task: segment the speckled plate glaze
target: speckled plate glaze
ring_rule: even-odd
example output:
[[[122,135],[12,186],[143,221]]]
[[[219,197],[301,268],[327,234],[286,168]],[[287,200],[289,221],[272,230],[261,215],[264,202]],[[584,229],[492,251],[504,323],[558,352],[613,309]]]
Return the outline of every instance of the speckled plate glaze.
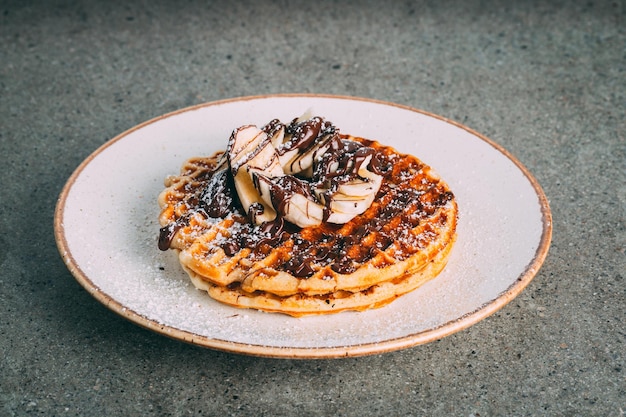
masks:
[[[383,353],[433,341],[466,328],[497,311],[520,293],[536,274],[548,252],[552,228],[549,204],[537,181],[511,154],[490,140],[468,128],[438,116],[404,106],[362,98],[315,95],[282,95],[238,98],[199,105],[173,112],[138,125],[102,145],[77,168],[61,192],[55,213],[54,226],[59,251],[72,274],[84,288],[107,307],[139,325],[175,339],[224,351],[270,357],[297,358],[329,358]],[[309,110],[330,120],[345,133],[377,140],[402,152],[414,154],[435,169],[447,181],[457,198],[459,209],[458,239],[446,268],[436,279],[385,307],[360,313],[346,312],[328,316],[297,318],[223,306],[193,287],[172,251],[162,252],[157,249],[159,207],[156,201],[167,175],[178,173],[182,163],[192,156],[209,155],[225,147],[232,129],[250,123],[261,125],[274,118],[289,120]]]

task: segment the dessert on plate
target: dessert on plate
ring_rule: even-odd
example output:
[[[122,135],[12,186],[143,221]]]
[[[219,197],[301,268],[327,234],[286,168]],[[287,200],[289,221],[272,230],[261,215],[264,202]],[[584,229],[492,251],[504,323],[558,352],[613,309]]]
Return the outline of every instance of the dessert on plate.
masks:
[[[165,188],[159,196],[160,222],[159,249],[177,251],[181,265],[197,288],[205,291],[214,299],[232,306],[299,316],[333,313],[348,310],[360,311],[385,305],[437,276],[445,266],[456,237],[457,207],[454,195],[445,182],[427,165],[414,156],[401,153],[375,141],[340,133],[338,128],[324,118],[304,116],[285,123],[275,119],[261,127],[247,125],[234,129],[225,150],[210,156],[191,158],[184,163],[179,174],[165,179]]]

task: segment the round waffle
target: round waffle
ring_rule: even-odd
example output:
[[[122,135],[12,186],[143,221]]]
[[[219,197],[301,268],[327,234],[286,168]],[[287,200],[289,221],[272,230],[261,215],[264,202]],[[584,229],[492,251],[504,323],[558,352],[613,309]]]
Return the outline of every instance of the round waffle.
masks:
[[[180,175],[166,178],[166,188],[159,197],[161,230],[160,249],[172,248],[178,251],[181,264],[197,288],[207,291],[212,298],[230,305],[298,316],[353,310],[359,311],[384,305],[435,277],[444,268],[456,236],[457,206],[452,192],[432,169],[414,156],[399,153],[394,149],[366,139],[342,135],[343,139],[355,141],[376,151],[379,162],[387,167],[375,199],[366,211],[344,224],[323,223],[319,225],[301,228],[279,219],[259,225],[254,225],[239,204],[229,171],[223,169],[224,158],[221,153],[209,157],[189,159],[183,166]],[[209,194],[223,199],[219,205],[208,205],[206,201]]]
[[[248,292],[237,286],[221,286],[213,284],[199,276],[193,271],[185,268],[196,288],[207,291],[210,296],[216,300],[235,307],[251,308],[269,312],[277,312],[286,314],[296,317],[334,313],[348,310],[359,311],[385,306],[399,297],[414,290],[440,273],[445,266],[452,244],[440,252],[420,270],[400,276],[387,281],[378,283],[359,291],[351,291],[341,290],[319,295],[308,295],[300,293],[287,296],[278,296],[272,293],[261,291]]]

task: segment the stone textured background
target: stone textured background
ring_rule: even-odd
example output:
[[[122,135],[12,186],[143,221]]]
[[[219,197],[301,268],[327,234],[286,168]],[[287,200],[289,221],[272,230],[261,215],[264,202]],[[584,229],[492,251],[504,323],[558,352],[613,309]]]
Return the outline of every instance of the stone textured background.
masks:
[[[307,2],[93,1],[4,1],[0,1],[0,272],[0,415],[156,415],[327,416],[399,415],[484,416],[589,415],[622,417],[626,413],[625,330],[626,94],[626,4],[622,1],[404,1]],[[546,263],[529,287],[504,309],[471,328],[431,344],[377,356],[323,361],[262,359],[202,349],[157,335],[119,318],[88,295],[70,275],[57,252],[52,227],[56,199],[67,178],[83,159],[113,136],[157,115],[202,102],[247,95],[302,92],[360,96],[406,104],[456,120],[490,137],[511,152],[535,175],[551,202],[554,224],[553,243]]]

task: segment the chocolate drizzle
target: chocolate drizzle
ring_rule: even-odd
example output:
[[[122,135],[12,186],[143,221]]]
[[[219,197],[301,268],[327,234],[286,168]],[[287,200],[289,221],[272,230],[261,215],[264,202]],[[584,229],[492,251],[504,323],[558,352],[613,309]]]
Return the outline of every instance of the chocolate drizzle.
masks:
[[[315,165],[313,176],[313,181],[319,185],[330,184],[334,180],[334,185],[338,185],[342,183],[346,183],[356,178],[364,162],[371,156],[371,158],[366,168],[371,171],[379,175],[383,175],[390,170],[391,165],[383,162],[380,156],[372,147],[366,146],[352,140],[344,139],[337,137],[331,141],[329,148],[322,158],[320,162]]]
[[[206,185],[196,194],[187,199],[184,204],[190,209],[175,221],[161,228],[159,233],[158,246],[160,250],[164,251],[169,249],[176,233],[182,228],[188,225],[191,218],[196,212],[207,218],[223,218],[230,214],[240,212],[239,208],[240,204],[236,193],[232,176],[229,170],[223,167],[213,170],[205,181]]]
[[[246,163],[255,157],[258,153],[262,151],[267,143],[271,140],[271,136],[266,136],[257,147],[250,152],[245,155],[245,157],[238,160],[235,163],[232,158],[232,155],[228,154],[228,160],[232,176],[235,177],[240,168]],[[238,131],[251,127],[249,126],[243,126],[233,132],[229,140],[229,144],[228,148],[230,148],[235,140],[235,135],[236,137]]]
[[[251,223],[256,223],[256,220],[257,216],[261,216],[264,212],[265,210],[264,206],[260,203],[258,202],[254,202],[256,203],[251,204],[248,210],[248,219],[249,217]]]
[[[167,225],[161,228],[160,231],[158,241],[158,248],[163,251],[168,250],[174,237],[178,230],[186,225],[189,220],[189,216],[186,215]]]
[[[284,129],[285,125],[278,119],[273,119],[268,123],[260,129],[262,130],[271,138],[277,134],[282,129]]]
[[[379,175],[384,175],[390,168],[390,164],[384,164],[381,160],[377,152],[372,148],[351,140],[343,139],[338,136],[330,140],[330,146],[319,162],[314,165],[312,181],[316,187],[327,190],[322,193],[325,204],[323,221],[327,221],[331,213],[330,204],[332,200],[331,197],[337,190],[340,185],[348,183],[356,178],[365,161],[369,160],[367,169]]]
[[[314,199],[310,185],[306,182],[292,175],[286,175],[270,181],[271,199],[272,203],[280,217],[281,216],[285,215],[286,206],[290,198],[295,194],[301,194],[312,200]]]
[[[234,180],[227,169],[222,169],[214,172],[207,184],[200,194],[199,201],[199,209],[205,213],[208,217],[217,218],[222,218],[229,214],[238,203],[238,199],[234,184]]]
[[[270,222],[265,222],[258,226],[255,226],[249,223],[242,224],[238,233],[232,235],[221,243],[221,247],[227,256],[232,256],[239,252],[242,248],[248,248],[254,251],[265,252],[268,248],[272,248],[288,239],[292,234],[297,233],[293,226],[284,221],[282,217],[278,217]]]
[[[264,209],[261,204],[251,207],[247,219],[235,189],[232,170],[225,165],[218,166],[204,178],[199,179],[198,190],[183,202],[185,209],[181,215],[160,230],[158,244],[159,249],[168,250],[178,230],[190,224],[192,217],[198,214],[206,218],[223,219],[231,215],[235,223],[231,229],[232,233],[215,242],[231,257],[246,247],[251,250],[251,259],[265,255],[273,248],[286,245],[288,256],[279,260],[276,269],[286,271],[297,277],[308,278],[321,268],[327,267],[336,273],[347,274],[355,271],[360,264],[367,261],[394,244],[402,249],[397,256],[407,256],[420,248],[420,241],[404,242],[404,236],[453,198],[453,194],[434,183],[422,184],[411,179],[419,176],[422,166],[416,158],[399,155],[390,148],[362,139],[356,141],[338,133],[334,126],[318,117],[304,122],[292,121],[288,126],[275,119],[262,128],[271,137],[284,128],[287,139],[276,152],[287,152],[294,149],[303,149],[326,135],[332,135],[327,148],[320,160],[314,163],[312,178],[306,179],[291,175],[269,178],[258,174],[253,181],[265,181],[269,186],[272,204],[278,214],[275,220],[258,225],[254,225],[254,216]],[[335,225],[325,222],[318,227],[300,228],[284,220],[286,205],[295,192],[315,201],[316,197],[313,188],[322,189],[330,196],[339,186],[355,179],[362,167],[384,178],[373,205],[361,216],[343,225]],[[326,221],[331,208],[327,206],[324,213]]]
[[[338,129],[331,123],[319,117],[314,117],[304,121],[300,121],[294,118],[291,123],[287,125],[282,124],[279,120],[275,119],[270,122],[261,129],[271,137],[284,127],[287,140],[283,143],[277,146],[276,150],[279,155],[283,155],[293,150],[304,150],[308,148],[313,144],[327,135],[334,135],[338,133]]]

